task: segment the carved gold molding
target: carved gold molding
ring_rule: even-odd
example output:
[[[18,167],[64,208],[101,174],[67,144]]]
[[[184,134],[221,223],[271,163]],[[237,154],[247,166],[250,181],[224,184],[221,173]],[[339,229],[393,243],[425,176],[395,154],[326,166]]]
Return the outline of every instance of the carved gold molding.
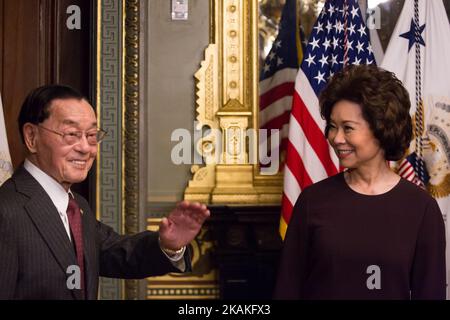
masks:
[[[125,180],[123,183],[125,193],[124,196],[124,218],[123,222],[125,234],[134,234],[139,232],[139,135],[139,30],[139,17],[140,13],[139,0],[126,0],[124,6],[124,21],[125,26],[124,35],[124,64],[124,88],[123,92],[124,96],[124,134],[126,143],[123,145],[125,164]],[[138,280],[125,280],[125,299],[138,299]]]
[[[196,143],[196,150],[205,160],[206,166],[193,165],[191,169],[193,177],[185,191],[185,199],[207,203],[248,204],[277,204],[281,203],[282,178],[280,174],[273,176],[264,176],[259,174],[259,165],[250,162],[249,154],[258,155],[258,138],[247,140],[247,129],[258,129],[258,113],[259,95],[258,76],[259,72],[258,63],[259,52],[258,41],[258,0],[211,0],[211,39],[200,68],[195,74],[197,101],[196,99],[198,125],[213,130]],[[214,134],[214,130],[218,130],[222,133],[220,140]]]

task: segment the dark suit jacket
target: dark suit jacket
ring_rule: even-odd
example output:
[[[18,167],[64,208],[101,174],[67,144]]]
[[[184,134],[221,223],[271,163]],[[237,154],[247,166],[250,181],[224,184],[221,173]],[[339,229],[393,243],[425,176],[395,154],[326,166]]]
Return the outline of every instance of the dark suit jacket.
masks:
[[[12,177],[0,187],[0,299],[81,299],[81,290],[69,290],[66,283],[70,273],[66,273],[68,266],[77,264],[74,247],[68,237],[56,208],[47,194],[37,181],[21,166]],[[162,252],[159,246],[157,233],[147,231],[131,236],[120,236],[109,227],[96,220],[86,200],[78,195],[74,195],[83,213],[82,217],[84,242],[86,299],[97,299],[99,276],[107,277],[135,279],[175,272],[179,272]],[[188,250],[185,259],[187,270],[191,268]]]

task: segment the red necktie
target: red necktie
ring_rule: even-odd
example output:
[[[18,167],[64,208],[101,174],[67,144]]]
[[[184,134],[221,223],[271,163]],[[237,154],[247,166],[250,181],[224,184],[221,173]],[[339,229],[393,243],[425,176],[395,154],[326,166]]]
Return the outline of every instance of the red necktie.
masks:
[[[67,210],[67,214],[72,235],[73,241],[75,244],[76,254],[78,265],[80,269],[81,282],[81,289],[83,293],[83,299],[84,297],[84,257],[83,244],[82,227],[81,214],[80,209],[76,201],[69,194],[69,202]]]

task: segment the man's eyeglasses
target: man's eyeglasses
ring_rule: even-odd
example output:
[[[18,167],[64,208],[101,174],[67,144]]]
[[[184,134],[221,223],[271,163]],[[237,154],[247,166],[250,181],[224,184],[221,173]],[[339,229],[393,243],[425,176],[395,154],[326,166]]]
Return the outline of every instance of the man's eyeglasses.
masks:
[[[56,134],[61,136],[66,144],[71,145],[75,144],[81,141],[83,135],[85,135],[87,140],[88,144],[92,145],[96,145],[102,142],[107,133],[107,132],[101,129],[98,129],[95,131],[88,132],[76,131],[64,133],[61,133],[45,127],[41,125],[36,125],[39,127],[48,131]]]

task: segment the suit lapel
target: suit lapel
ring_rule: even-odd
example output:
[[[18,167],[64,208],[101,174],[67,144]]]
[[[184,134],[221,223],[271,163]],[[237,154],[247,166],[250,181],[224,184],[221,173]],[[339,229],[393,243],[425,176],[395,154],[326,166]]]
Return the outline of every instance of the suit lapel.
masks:
[[[18,191],[28,196],[30,199],[25,206],[26,211],[44,240],[53,254],[56,260],[65,274],[67,274],[67,268],[71,265],[76,265],[77,263],[74,249],[72,244],[68,237],[62,221],[56,208],[48,195],[36,180],[22,167],[19,168],[14,177]],[[81,299],[81,293],[77,290],[71,290],[76,298]]]

